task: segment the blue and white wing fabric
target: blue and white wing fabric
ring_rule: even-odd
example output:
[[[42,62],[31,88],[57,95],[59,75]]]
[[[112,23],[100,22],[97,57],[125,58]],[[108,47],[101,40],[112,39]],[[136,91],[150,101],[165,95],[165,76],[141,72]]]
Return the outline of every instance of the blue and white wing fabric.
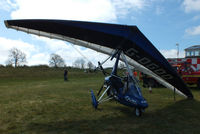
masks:
[[[159,82],[168,88],[175,91],[180,94],[184,96],[189,98],[193,98],[193,95],[184,82],[177,73],[163,56],[154,46],[142,33],[136,26],[132,26],[113,24],[102,23],[90,22],[79,21],[65,20],[35,20],[6,20],[5,24],[7,28],[11,28],[28,33],[51,38],[62,40],[73,43],[73,44],[86,47],[106,54],[112,54],[113,50],[117,49],[121,49],[125,54],[129,64],[132,65],[142,72],[147,74],[155,78]]]

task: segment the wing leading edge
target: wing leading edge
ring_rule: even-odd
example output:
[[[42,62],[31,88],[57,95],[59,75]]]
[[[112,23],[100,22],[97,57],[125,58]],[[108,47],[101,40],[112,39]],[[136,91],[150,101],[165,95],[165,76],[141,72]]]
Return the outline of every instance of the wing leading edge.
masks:
[[[124,51],[129,60],[129,64],[136,66],[139,70],[150,75],[155,78],[161,83],[167,87],[171,89],[177,89],[178,93],[188,97],[189,98],[194,98],[191,92],[183,81],[176,72],[171,66],[168,62],[153,45],[140,31],[136,26],[131,26],[112,24],[103,23],[87,22],[80,21],[60,20],[6,20],[5,24],[7,28],[11,28],[33,34],[46,37],[63,40],[73,43],[73,44],[82,46],[93,49],[100,52],[107,54],[111,54],[114,49],[120,49]]]

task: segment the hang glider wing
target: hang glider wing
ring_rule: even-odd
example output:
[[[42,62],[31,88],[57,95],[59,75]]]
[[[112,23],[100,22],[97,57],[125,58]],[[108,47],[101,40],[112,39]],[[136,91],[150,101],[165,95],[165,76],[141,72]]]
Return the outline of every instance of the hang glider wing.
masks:
[[[171,66],[168,62],[153,45],[140,31],[136,26],[132,26],[112,24],[103,23],[87,22],[80,21],[60,20],[6,20],[5,24],[7,28],[11,28],[33,34],[66,41],[73,43],[73,44],[83,46],[107,54],[112,54],[113,50],[118,49],[122,49],[128,59],[129,63],[141,71],[153,77],[162,84],[172,90],[176,89],[175,91],[180,94],[189,98],[193,98],[192,94],[186,85],[176,72]]]

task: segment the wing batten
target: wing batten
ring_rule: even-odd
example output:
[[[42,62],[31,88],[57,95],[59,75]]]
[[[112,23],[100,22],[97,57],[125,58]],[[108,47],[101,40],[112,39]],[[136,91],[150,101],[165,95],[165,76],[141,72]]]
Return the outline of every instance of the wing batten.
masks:
[[[162,55],[152,44],[140,31],[136,26],[129,26],[113,24],[99,23],[88,22],[74,21],[52,20],[10,20],[5,22],[6,28],[11,28],[33,34],[66,41],[73,43],[73,44],[83,46],[107,54],[111,54],[113,50],[117,48],[122,49],[125,53],[130,59],[129,64],[136,66],[139,70],[147,73],[162,83],[168,83],[164,85],[171,89],[175,88],[174,87],[178,90],[179,94],[185,95],[189,98],[193,98],[192,94],[183,81],[176,72]]]

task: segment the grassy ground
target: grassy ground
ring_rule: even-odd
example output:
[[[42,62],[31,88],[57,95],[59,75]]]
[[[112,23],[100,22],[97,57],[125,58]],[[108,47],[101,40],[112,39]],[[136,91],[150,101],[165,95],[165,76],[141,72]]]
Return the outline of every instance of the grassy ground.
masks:
[[[63,69],[31,68],[24,68],[12,69],[0,68],[0,134],[95,134],[108,134],[112,133],[119,134],[124,133],[129,134],[158,134],[162,133],[169,134],[200,134],[199,124],[200,118],[200,91],[194,88],[192,90],[196,100],[187,100],[177,95],[176,97],[176,101],[174,101],[172,92],[164,88],[153,89],[153,93],[150,94],[146,88],[143,88],[144,97],[148,100],[149,106],[141,117],[136,117],[135,114],[134,109],[122,105],[112,101],[99,106],[99,110],[94,110],[91,105],[90,94],[89,90],[93,88],[96,92],[100,87],[103,81],[103,77],[100,73],[94,74],[86,74],[79,70],[69,70],[69,82],[63,82]]]

